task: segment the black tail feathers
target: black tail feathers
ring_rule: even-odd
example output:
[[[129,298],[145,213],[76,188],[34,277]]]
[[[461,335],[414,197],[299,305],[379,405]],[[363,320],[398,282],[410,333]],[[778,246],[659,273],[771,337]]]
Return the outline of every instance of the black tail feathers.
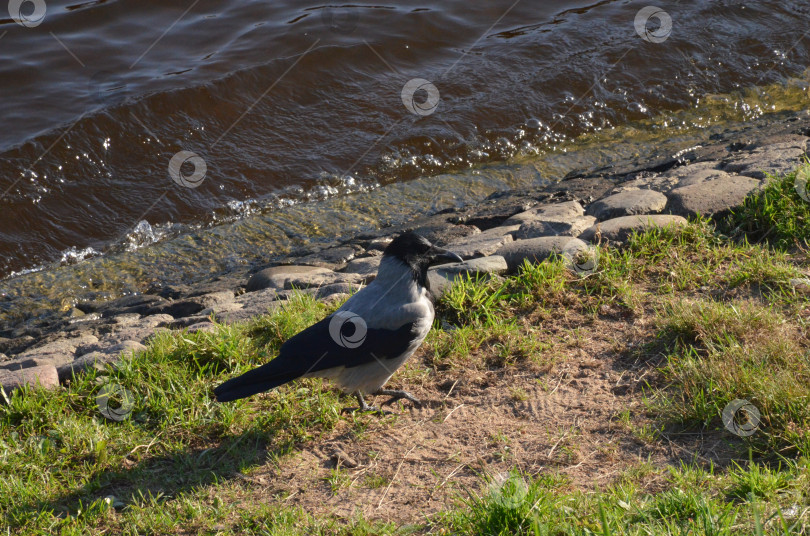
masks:
[[[248,397],[255,394],[266,391],[284,384],[300,376],[300,374],[287,371],[278,371],[278,366],[271,362],[245,373],[221,384],[214,389],[214,394],[219,402],[226,402]]]

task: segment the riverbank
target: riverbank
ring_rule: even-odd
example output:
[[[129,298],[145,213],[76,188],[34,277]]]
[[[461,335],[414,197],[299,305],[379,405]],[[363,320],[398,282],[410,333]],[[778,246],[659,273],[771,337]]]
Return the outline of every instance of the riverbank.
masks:
[[[466,236],[452,238],[456,247],[474,252],[497,246],[494,254],[469,260],[463,272],[487,270],[487,276],[457,281],[437,302],[437,324],[418,353],[391,381],[424,401],[422,408],[400,403],[396,415],[340,414],[346,401],[325,382],[307,379],[233,404],[216,404],[211,397],[211,386],[268,360],[288,337],[331,312],[345,297],[338,293],[316,300],[325,284],[296,292],[276,288],[291,277],[322,278],[358,272],[281,270],[255,273],[247,283],[278,285],[241,294],[253,298],[217,314],[248,315],[247,306],[266,298],[269,314],[160,331],[115,366],[89,370],[53,390],[22,388],[0,410],[0,514],[12,532],[278,534],[657,534],[802,534],[810,525],[810,414],[808,410],[808,351],[810,205],[796,186],[804,176],[793,172],[748,195],[731,217],[654,227],[644,215],[642,233],[624,237],[614,217],[591,229],[596,244],[514,270],[516,259],[530,252],[535,257],[572,237],[504,238],[552,227],[558,232],[588,223],[574,200],[518,206],[512,196],[500,196],[474,211],[483,226],[507,201],[520,210],[486,231],[472,233],[463,222]],[[664,197],[690,202],[687,188],[736,184],[743,180],[714,169],[711,179],[675,185]],[[628,188],[589,205],[587,212],[628,210]],[[676,168],[633,180],[672,184]],[[433,271],[432,282],[439,283],[462,270],[457,264]],[[378,251],[385,238],[367,239],[366,251]],[[288,299],[270,301],[273,292]]]
[[[114,360],[122,351],[143,350],[143,344],[157,329],[211,329],[211,318],[221,321],[244,320],[277,306],[292,294],[293,288],[324,298],[339,299],[372,279],[385,241],[404,229],[415,229],[440,244],[457,249],[466,260],[503,253],[505,265],[476,261],[464,269],[514,272],[524,258],[541,260],[554,251],[586,249],[593,241],[622,239],[628,230],[645,226],[638,220],[620,220],[623,216],[650,215],[645,221],[684,224],[685,218],[699,213],[708,216],[722,214],[764,183],[767,174],[785,173],[795,168],[806,154],[810,119],[806,111],[715,133],[708,143],[649,161],[626,159],[586,174],[573,173],[562,182],[494,193],[482,202],[410,220],[406,222],[308,248],[301,247],[288,256],[276,259],[268,270],[261,266],[235,266],[229,271],[193,285],[152,283],[145,291],[114,300],[71,302],[46,314],[7,326],[0,334],[0,370],[15,371],[37,367],[52,381],[64,381],[77,369]],[[554,215],[532,208],[559,204]],[[7,385],[24,378],[16,376]],[[585,242],[571,241],[578,236]]]

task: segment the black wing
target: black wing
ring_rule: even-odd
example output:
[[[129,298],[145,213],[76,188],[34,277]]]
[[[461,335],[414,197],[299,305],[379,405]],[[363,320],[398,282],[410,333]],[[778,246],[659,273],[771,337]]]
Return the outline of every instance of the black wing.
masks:
[[[349,368],[380,360],[395,358],[403,354],[414,339],[419,336],[415,322],[407,323],[395,330],[368,328],[359,316],[339,311],[334,314],[300,332],[285,342],[281,347],[278,357],[264,365],[223,383],[213,391],[220,402],[239,399],[274,388],[306,374],[341,366]]]

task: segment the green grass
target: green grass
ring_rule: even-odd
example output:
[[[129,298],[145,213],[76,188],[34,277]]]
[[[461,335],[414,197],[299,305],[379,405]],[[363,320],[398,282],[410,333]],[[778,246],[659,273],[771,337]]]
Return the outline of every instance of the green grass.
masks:
[[[810,195],[810,185],[807,180],[810,176],[810,160],[802,166],[785,177],[770,177],[768,182],[761,195],[749,196],[742,205],[729,216],[724,223],[725,231],[734,235],[744,234],[754,241],[766,241],[777,248],[807,247],[810,236],[810,202],[804,198]]]
[[[283,341],[332,310],[305,295],[297,295],[277,311],[243,324],[217,325],[215,333],[162,332],[141,353],[125,357],[117,367],[77,377],[65,388],[53,391],[24,388],[12,394],[8,404],[0,405],[0,530],[19,534],[194,533],[249,534],[629,534],[810,534],[810,342],[807,323],[810,300],[792,288],[789,279],[807,276],[808,260],[802,247],[810,236],[809,204],[795,194],[795,174],[776,179],[720,225],[702,218],[681,229],[654,229],[633,236],[623,249],[599,247],[597,271],[584,277],[568,270],[563,259],[524,265],[519,274],[504,278],[468,278],[456,283],[437,306],[437,321],[426,343],[422,361],[398,373],[397,380],[418,382],[445,372],[531,370],[541,375],[576,355],[572,349],[589,351],[595,335],[616,339],[615,330],[639,326],[631,345],[615,343],[617,357],[647,371],[638,395],[647,419],[638,423],[629,408],[614,419],[640,442],[663,449],[679,433],[713,437],[735,460],[720,467],[700,461],[660,469],[641,462],[612,483],[582,491],[549,469],[533,476],[515,471],[499,479],[482,478],[480,488],[468,490],[440,514],[426,518],[414,507],[415,526],[400,527],[355,516],[340,520],[285,506],[283,493],[255,494],[245,483],[258,472],[279,466],[344,423],[343,441],[364,442],[372,426],[377,432],[398,421],[366,415],[340,416],[345,401],[319,380],[304,380],[231,405],[213,402],[212,386],[271,359]],[[761,415],[754,434],[741,438],[726,431],[722,412],[735,399],[747,399]],[[97,397],[105,387],[118,386],[131,394],[134,405],[125,420],[109,421],[100,414]],[[368,473],[356,482],[341,468],[332,470],[322,484],[335,495],[352,486],[375,490],[391,485],[389,474]],[[513,431],[501,430],[493,435],[491,448],[502,451],[501,461],[526,466],[505,453]],[[522,403],[530,395],[517,386],[506,397]]]
[[[667,355],[667,365],[661,369],[673,388],[661,392],[656,405],[664,414],[679,422],[701,426],[720,425],[723,409],[735,399],[746,399],[760,411],[759,426],[765,433],[756,433],[747,438],[747,444],[759,454],[800,455],[810,457],[810,341],[802,326],[792,322],[776,307],[747,302],[722,303],[709,300],[676,302],[666,307],[661,316],[661,336]]]
[[[547,475],[534,478],[516,472],[491,482],[480,492],[470,492],[468,497],[459,501],[459,507],[446,512],[438,523],[440,534],[523,535],[646,535],[653,534],[730,536],[740,534],[807,534],[810,527],[806,510],[810,483],[810,471],[807,460],[788,463],[775,472],[754,465],[749,470],[738,467],[725,473],[693,466],[680,466],[657,470],[664,479],[664,490],[651,494],[638,487],[634,476],[629,475],[606,489],[587,491],[570,491],[564,478]]]
[[[12,394],[9,405],[0,407],[0,507],[5,525],[32,531],[62,530],[83,532],[100,524],[126,532],[162,531],[163,523],[178,523],[188,519],[179,504],[210,486],[233,487],[232,478],[291,453],[296,446],[334,428],[342,405],[333,391],[321,388],[320,380],[308,380],[287,386],[268,394],[230,404],[217,404],[210,393],[217,381],[259,365],[277,348],[281,340],[327,312],[309,296],[300,295],[277,314],[242,325],[219,325],[215,333],[160,332],[151,342],[147,351],[127,358],[103,375],[96,371],[74,379],[66,389],[51,392],[26,388]],[[96,398],[104,384],[116,384],[133,394],[134,406],[128,418],[120,422],[108,421],[100,414]],[[205,507],[196,514],[211,523],[235,513],[233,506],[223,505],[215,509]],[[128,506],[115,516],[99,493],[106,495],[112,492]],[[251,337],[260,330],[264,338]]]

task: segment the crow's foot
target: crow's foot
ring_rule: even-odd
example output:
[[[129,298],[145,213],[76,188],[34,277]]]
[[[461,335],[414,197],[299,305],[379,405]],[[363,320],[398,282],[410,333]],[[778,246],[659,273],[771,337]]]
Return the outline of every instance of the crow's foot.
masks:
[[[357,392],[354,395],[358,401],[360,405],[359,407],[346,407],[342,409],[341,413],[353,413],[357,411],[373,413],[384,415],[391,414],[391,412],[381,410],[375,406],[371,406],[367,404],[364,398],[361,393]]]
[[[403,390],[393,390],[381,389],[374,393],[376,395],[383,395],[392,397],[381,405],[382,406],[388,405],[401,399],[406,399],[419,406],[423,406],[422,405],[421,401],[416,398],[408,392]]]

